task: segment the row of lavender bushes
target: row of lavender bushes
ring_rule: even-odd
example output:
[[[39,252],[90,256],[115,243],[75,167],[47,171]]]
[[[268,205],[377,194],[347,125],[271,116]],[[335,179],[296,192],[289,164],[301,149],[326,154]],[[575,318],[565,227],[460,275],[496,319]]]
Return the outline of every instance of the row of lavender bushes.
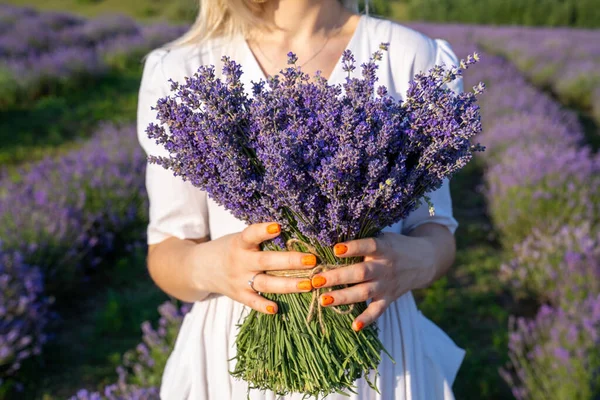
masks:
[[[597,399],[600,394],[600,157],[584,143],[584,134],[575,114],[565,109],[541,90],[530,84],[520,71],[524,67],[511,64],[505,57],[484,53],[481,68],[474,68],[466,78],[467,86],[483,80],[489,89],[481,101],[484,130],[480,141],[488,147],[479,160],[483,165],[489,214],[498,231],[510,262],[501,267],[501,277],[517,299],[535,300],[540,307],[534,318],[511,317],[509,329],[509,364],[500,372],[517,399]],[[418,28],[434,36],[449,37],[459,55],[467,54],[481,41],[485,41],[483,47],[489,49],[489,42],[519,29],[419,25]],[[552,67],[542,59],[536,59],[528,65],[533,71]],[[584,42],[591,49],[600,49],[589,37]],[[597,38],[600,32],[582,34]],[[511,59],[522,61],[520,54]],[[532,48],[537,44],[532,41],[527,44]],[[520,45],[514,35],[515,46]]]
[[[562,28],[558,29],[534,29],[520,27],[497,30],[491,35],[486,35],[480,42],[491,51],[507,58],[512,62],[533,82],[539,86],[551,89],[566,104],[592,112],[596,120],[600,122],[600,30],[582,30]]]
[[[600,157],[585,144],[582,129],[574,113],[566,111],[550,97],[529,84],[516,67],[499,57],[490,56],[493,60],[474,80],[490,80],[490,88],[482,104],[486,126],[485,135],[481,140],[489,147],[484,161],[487,166],[485,176],[490,214],[512,259],[502,269],[502,275],[517,298],[535,299],[541,306],[535,318],[512,318],[510,325],[509,350],[510,364],[500,372],[518,399],[595,399],[600,393],[600,283],[600,237],[598,226],[600,219]],[[534,64],[543,69],[546,61],[538,60]],[[494,38],[497,32],[493,31],[482,37]]]
[[[487,116],[488,129],[483,139],[490,147],[485,175],[489,212],[502,237],[503,243],[513,259],[502,268],[502,276],[517,298],[533,299],[542,305],[534,319],[512,318],[510,326],[509,349],[510,364],[500,372],[512,388],[516,399],[595,399],[600,393],[600,357],[598,337],[600,333],[600,260],[598,226],[600,219],[600,157],[584,144],[582,130],[573,114],[562,110],[552,99],[527,84],[514,67],[499,58],[485,73],[500,76],[484,101],[495,115]],[[498,107],[510,92],[518,101],[506,108]]]
[[[152,49],[181,35],[186,27],[164,24],[142,25],[128,17],[115,15],[101,17],[94,19],[86,19],[66,13],[52,12],[39,12],[33,9],[7,5],[0,5],[0,105],[10,105],[20,102],[34,99],[44,94],[52,92],[61,87],[72,88],[86,79],[100,76],[112,70],[122,70],[135,62],[139,64],[143,55]]]
[[[4,175],[0,181],[0,235],[2,242],[0,249],[0,372],[0,387],[16,374],[23,360],[39,353],[47,337],[46,327],[52,320],[50,303],[52,298],[66,298],[100,266],[115,254],[143,239],[146,220],[147,201],[144,184],[145,155],[137,143],[135,128],[105,125],[88,141],[79,148],[58,158],[49,158]]]

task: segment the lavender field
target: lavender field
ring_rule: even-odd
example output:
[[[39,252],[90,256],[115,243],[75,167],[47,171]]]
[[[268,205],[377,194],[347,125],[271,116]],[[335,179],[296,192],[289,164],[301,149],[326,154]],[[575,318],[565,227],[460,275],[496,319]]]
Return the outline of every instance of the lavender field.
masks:
[[[134,126],[136,98],[144,53],[179,36],[186,27],[161,24],[146,25],[124,16],[106,16],[90,19],[69,14],[0,5],[0,287],[0,399],[157,399],[161,373],[188,306],[172,302],[153,285],[144,268],[146,208],[144,181],[145,157],[136,140]],[[467,87],[484,81],[488,89],[481,101],[484,129],[479,141],[488,148],[451,182],[455,212],[459,221],[457,262],[449,275],[417,294],[420,309],[444,329],[468,353],[453,388],[458,399],[599,399],[600,391],[600,157],[597,153],[600,135],[600,30],[498,27],[410,23],[413,28],[450,42],[459,57],[479,50],[482,60],[465,75]]]

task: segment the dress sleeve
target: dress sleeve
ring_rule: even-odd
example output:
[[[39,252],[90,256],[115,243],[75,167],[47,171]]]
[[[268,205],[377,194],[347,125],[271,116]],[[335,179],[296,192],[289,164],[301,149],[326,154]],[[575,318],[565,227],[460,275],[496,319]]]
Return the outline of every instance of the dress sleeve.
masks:
[[[206,192],[200,190],[179,177],[175,177],[172,172],[158,165],[148,163],[146,171],[146,186],[149,199],[149,224],[147,230],[147,238],[148,244],[156,244],[170,237],[197,239],[209,236],[207,200]],[[169,56],[169,50],[158,49],[149,54],[145,62],[138,98],[137,123],[138,140],[145,151],[147,155],[157,155],[168,156],[168,152],[147,136],[146,129],[151,122],[158,123],[156,117],[156,111],[151,109],[156,103],[159,98],[164,97],[168,94],[170,85],[163,69],[163,58]]]
[[[434,206],[434,215],[430,217],[428,204],[423,201],[419,207],[415,210],[404,220],[403,225],[402,233],[407,234],[418,226],[428,223],[437,223],[445,226],[454,234],[459,224],[453,216],[451,195],[450,194],[449,182],[446,178],[440,188],[428,194]],[[434,60],[433,64],[429,65],[425,68],[415,67],[416,72],[424,72],[435,65],[444,63],[448,66],[453,65],[458,65],[458,60],[447,41],[437,39],[432,41],[434,53],[429,60]],[[461,78],[448,85],[453,91],[458,93],[463,91],[463,82]]]

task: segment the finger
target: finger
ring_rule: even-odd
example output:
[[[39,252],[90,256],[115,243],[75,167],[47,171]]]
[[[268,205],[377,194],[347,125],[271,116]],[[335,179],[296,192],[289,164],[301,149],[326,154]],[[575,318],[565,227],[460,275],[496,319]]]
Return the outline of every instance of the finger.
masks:
[[[259,312],[267,314],[276,314],[278,310],[277,303],[269,300],[261,296],[257,293],[250,291],[244,291],[240,293],[240,297],[237,301]]]
[[[376,271],[375,264],[371,262],[362,262],[360,263],[354,264],[315,275],[312,279],[312,283],[313,287],[330,287],[338,285],[360,283],[376,278]]]
[[[378,295],[380,283],[376,282],[365,282],[353,286],[323,294],[320,297],[320,302],[322,306],[334,306],[348,304],[352,304],[368,300]]]
[[[260,251],[251,256],[255,258],[254,263],[258,270],[272,270],[295,269],[314,268],[317,263],[317,259],[315,255],[291,251]]]
[[[386,247],[386,242],[378,238],[365,238],[336,244],[334,247],[334,254],[339,257],[371,256],[375,256],[381,254],[384,250],[385,245]]]
[[[260,274],[255,277],[253,286],[257,291],[265,293],[271,293],[282,294],[291,293],[308,292],[312,290],[311,280],[304,278],[293,278],[272,276],[265,274]]]
[[[378,299],[373,301],[368,305],[367,309],[354,320],[352,324],[352,329],[356,331],[360,331],[378,319],[384,312],[387,309],[389,302],[387,299]]]
[[[264,241],[277,237],[281,231],[280,225],[277,223],[270,222],[272,223],[263,223],[253,224],[244,229],[239,236],[240,237],[241,247],[248,250],[257,248]]]

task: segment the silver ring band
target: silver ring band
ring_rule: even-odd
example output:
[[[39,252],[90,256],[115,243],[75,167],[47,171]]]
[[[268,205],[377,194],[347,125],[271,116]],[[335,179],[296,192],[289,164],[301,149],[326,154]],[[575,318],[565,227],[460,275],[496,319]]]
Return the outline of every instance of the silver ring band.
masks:
[[[261,295],[261,292],[257,291],[254,287],[254,281],[257,276],[262,274],[265,272],[257,272],[249,281],[248,279],[248,284],[253,291],[260,295]]]

